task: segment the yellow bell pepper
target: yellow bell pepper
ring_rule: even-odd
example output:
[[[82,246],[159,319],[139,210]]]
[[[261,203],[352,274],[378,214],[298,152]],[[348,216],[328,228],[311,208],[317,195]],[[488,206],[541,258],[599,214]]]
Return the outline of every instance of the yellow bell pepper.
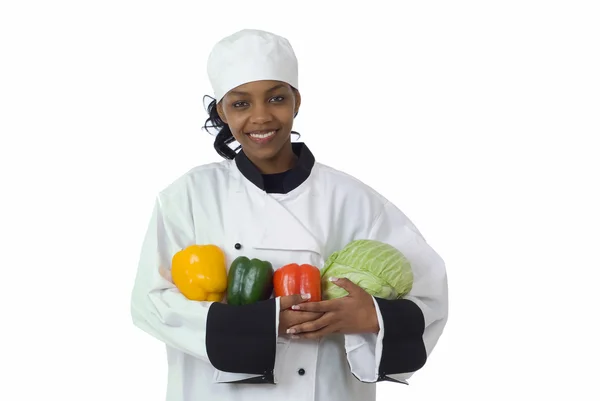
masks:
[[[191,300],[198,301],[211,301],[218,302],[222,300],[225,294],[227,287],[227,278],[226,259],[224,253],[218,246],[212,245],[191,245],[175,254],[172,259],[171,273],[173,282],[183,295]]]

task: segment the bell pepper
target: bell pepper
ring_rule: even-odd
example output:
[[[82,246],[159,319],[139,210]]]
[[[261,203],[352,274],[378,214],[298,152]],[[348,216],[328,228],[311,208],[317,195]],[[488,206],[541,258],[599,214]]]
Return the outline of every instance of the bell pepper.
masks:
[[[227,295],[227,303],[233,305],[242,305],[251,304],[260,301],[269,299],[273,291],[273,268],[270,262],[257,259],[250,259],[244,256],[240,256],[233,261],[229,269]]]
[[[226,259],[224,253],[218,246],[212,245],[192,245],[175,253],[172,259],[171,275],[174,283],[181,293],[189,299],[196,301],[211,301],[218,302],[222,300],[225,294],[227,286],[227,278]]]
[[[276,270],[274,274],[274,291],[276,297],[298,294],[309,294],[310,298],[307,302],[314,302],[321,301],[321,281],[320,270],[315,266],[308,264],[297,264],[293,263],[284,266]]]

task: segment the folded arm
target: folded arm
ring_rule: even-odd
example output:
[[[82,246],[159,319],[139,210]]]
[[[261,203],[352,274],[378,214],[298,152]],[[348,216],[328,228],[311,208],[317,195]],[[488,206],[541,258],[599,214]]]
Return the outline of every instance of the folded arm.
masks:
[[[221,303],[193,301],[183,296],[169,278],[172,254],[194,243],[194,231],[190,223],[165,201],[158,198],[144,239],[131,298],[131,313],[134,325],[169,346],[209,363],[218,370],[246,375],[245,382],[273,383],[273,372],[275,360],[279,306],[279,298],[271,299],[250,305],[234,306]]]
[[[444,262],[426,241],[408,218],[391,203],[387,203],[373,227],[369,238],[392,245],[405,255],[411,264],[414,278],[412,290],[403,299],[389,300],[373,297],[379,324],[379,331],[375,334],[370,333],[346,335],[346,349],[350,366],[353,373],[359,380],[367,382],[390,381],[405,383],[415,372],[423,367],[440,338],[448,319],[448,296],[446,271]]]

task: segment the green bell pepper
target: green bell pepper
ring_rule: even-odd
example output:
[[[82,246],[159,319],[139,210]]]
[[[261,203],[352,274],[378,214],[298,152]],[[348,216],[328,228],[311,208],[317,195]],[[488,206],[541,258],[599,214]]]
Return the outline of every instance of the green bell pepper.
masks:
[[[273,289],[273,277],[274,271],[271,262],[255,259],[250,259],[244,256],[240,256],[233,261],[230,267],[228,275],[227,303],[233,305],[245,305],[268,299],[271,297]]]

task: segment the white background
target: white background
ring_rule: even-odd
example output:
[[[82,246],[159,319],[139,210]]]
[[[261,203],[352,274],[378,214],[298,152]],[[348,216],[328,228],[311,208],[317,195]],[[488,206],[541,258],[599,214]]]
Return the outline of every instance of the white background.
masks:
[[[365,2],[332,6],[333,2],[233,1],[14,1],[4,1],[0,7],[0,141],[2,278],[0,330],[0,400],[164,400],[167,367],[163,345],[131,325],[129,299],[141,243],[156,192],[195,165],[221,160],[212,147],[213,137],[200,129],[206,117],[201,97],[211,93],[205,67],[209,48],[221,37],[247,27],[271,30],[290,38],[299,58],[303,104],[295,126],[320,161],[355,175],[395,202],[415,223],[447,263],[450,285],[450,322],[427,366],[413,377],[410,386],[381,384],[378,400],[544,400],[552,397],[599,400],[598,271],[600,267],[599,159],[600,97],[600,15],[594,1],[481,1]]]

